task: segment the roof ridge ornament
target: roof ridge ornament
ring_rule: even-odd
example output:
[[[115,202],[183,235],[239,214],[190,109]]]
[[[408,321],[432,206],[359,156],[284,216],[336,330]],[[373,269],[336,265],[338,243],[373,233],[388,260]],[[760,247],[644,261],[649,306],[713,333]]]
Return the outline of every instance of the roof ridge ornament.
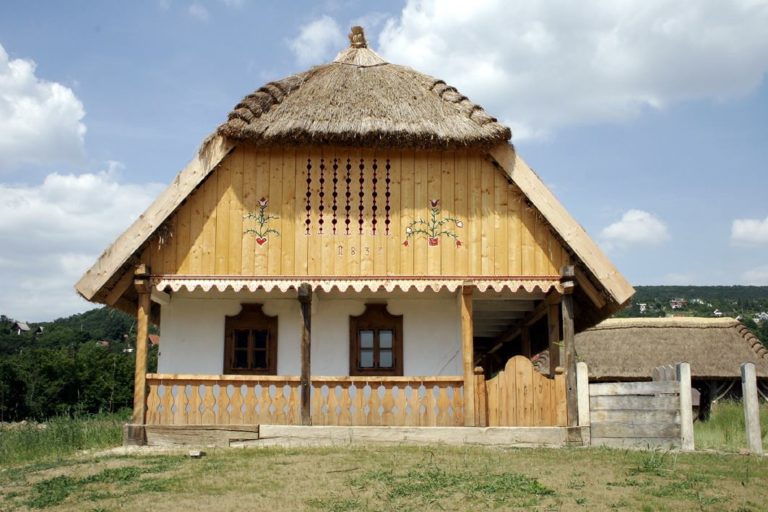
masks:
[[[354,26],[351,28],[351,32],[348,36],[350,43],[350,48],[366,48],[368,47],[366,39],[364,34],[364,30],[362,26]]]

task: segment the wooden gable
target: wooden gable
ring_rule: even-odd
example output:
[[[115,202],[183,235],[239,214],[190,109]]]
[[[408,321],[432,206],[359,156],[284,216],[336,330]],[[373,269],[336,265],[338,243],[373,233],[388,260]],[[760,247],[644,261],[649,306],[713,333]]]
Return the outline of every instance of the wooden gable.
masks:
[[[481,151],[365,150],[333,147],[268,149],[239,144],[146,241],[139,258],[156,275],[205,276],[481,276],[508,277],[559,276],[560,268],[572,261],[559,236],[503,170]]]

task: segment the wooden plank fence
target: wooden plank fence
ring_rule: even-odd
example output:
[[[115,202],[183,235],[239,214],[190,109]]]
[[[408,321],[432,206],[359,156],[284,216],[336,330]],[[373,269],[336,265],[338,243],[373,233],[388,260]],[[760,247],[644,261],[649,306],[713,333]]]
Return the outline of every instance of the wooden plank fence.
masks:
[[[581,424],[588,418],[592,445],[615,447],[644,448],[664,448],[679,447],[685,450],[693,450],[693,436],[690,377],[690,366],[686,363],[678,363],[676,373],[671,375],[663,369],[653,375],[666,380],[648,382],[593,383],[588,385],[588,402],[585,397],[580,400],[580,407],[588,406],[588,413],[580,411]],[[587,371],[586,364],[579,363],[578,372],[584,376]],[[578,381],[586,383],[586,376]],[[586,395],[582,387],[579,394]]]
[[[485,382],[487,395],[487,426],[567,426],[565,392],[565,379],[561,369],[556,375],[554,379],[548,378],[537,371],[530,360],[523,356],[516,356],[508,360],[504,370]]]

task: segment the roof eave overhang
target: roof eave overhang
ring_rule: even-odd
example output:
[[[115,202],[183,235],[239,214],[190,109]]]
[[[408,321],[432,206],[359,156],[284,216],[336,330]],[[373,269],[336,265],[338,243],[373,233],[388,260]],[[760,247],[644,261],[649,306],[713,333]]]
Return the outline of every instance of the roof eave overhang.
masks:
[[[76,291],[86,300],[103,302],[101,295],[106,285],[123,267],[158,227],[162,225],[189,195],[223,160],[238,144],[220,135],[214,134],[206,139],[195,157],[174,179],[170,184],[132,225],[117,238],[102,254],[96,262],[81,278],[75,286]]]
[[[634,296],[635,290],[610,261],[583,228],[567,211],[538,176],[517,153],[511,143],[503,143],[490,148],[489,155],[496,163],[520,189],[558,234],[588,272],[604,291],[609,301],[600,308],[600,315],[604,318],[621,309]]]

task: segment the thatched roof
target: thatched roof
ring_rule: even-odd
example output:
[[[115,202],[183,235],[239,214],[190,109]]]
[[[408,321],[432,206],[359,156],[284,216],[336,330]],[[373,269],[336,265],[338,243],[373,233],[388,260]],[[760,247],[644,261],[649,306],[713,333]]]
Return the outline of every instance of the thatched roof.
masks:
[[[575,345],[579,360],[588,364],[590,378],[598,380],[650,379],[654,367],[682,362],[690,363],[693,378],[714,379],[730,379],[739,377],[741,363],[754,362],[758,377],[768,378],[768,351],[748,329],[734,318],[632,318],[627,319],[609,319],[577,335]]]
[[[230,138],[257,144],[332,144],[356,146],[435,148],[487,147],[510,139],[512,131],[443,81],[420,73],[408,67],[388,63],[367,46],[361,29],[355,27],[350,35],[352,46],[339,54],[334,61],[265,85],[243,99],[229,115],[228,120],[217,129],[219,133]]]

